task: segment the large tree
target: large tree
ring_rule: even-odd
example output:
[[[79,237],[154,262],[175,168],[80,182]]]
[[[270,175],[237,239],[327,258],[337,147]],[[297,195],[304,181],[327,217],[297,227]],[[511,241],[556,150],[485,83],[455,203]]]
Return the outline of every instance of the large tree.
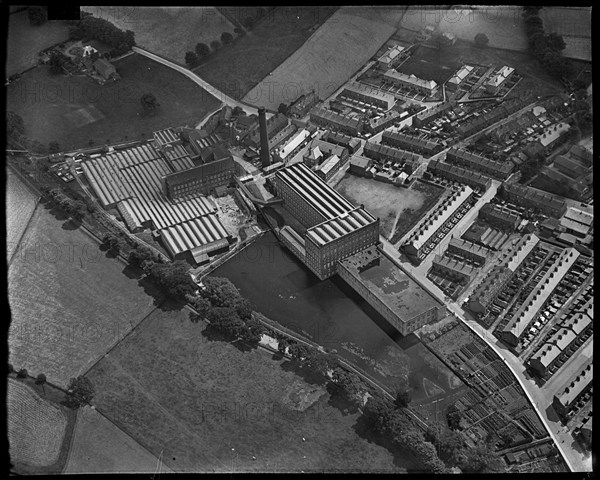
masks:
[[[489,39],[486,34],[482,33],[478,33],[477,35],[476,33],[474,40],[476,45],[480,47],[485,47],[489,44]]]
[[[229,279],[222,277],[216,277],[208,276],[202,282],[204,287],[201,291],[201,294],[210,302],[212,306],[219,307],[229,307],[234,308],[242,299],[238,289],[233,284]]]
[[[199,60],[200,60],[209,55],[210,53],[210,47],[204,43],[198,43],[195,48],[196,55],[198,56]]]
[[[221,46],[221,43],[217,40],[215,40],[210,43],[212,44],[210,44],[213,51],[217,51]]]
[[[231,33],[227,32],[223,32],[221,35],[221,42],[225,45],[232,43],[233,39],[233,37]]]
[[[81,407],[90,403],[95,393],[93,384],[87,377],[79,376],[71,379],[68,387],[67,396],[63,403],[69,408],[76,409]]]
[[[198,56],[195,52],[189,51],[185,53],[185,62],[188,67],[192,68],[198,65],[199,64],[199,60]]]
[[[140,102],[145,112],[151,112],[155,111],[158,106],[160,105],[153,93],[144,93],[140,98]]]

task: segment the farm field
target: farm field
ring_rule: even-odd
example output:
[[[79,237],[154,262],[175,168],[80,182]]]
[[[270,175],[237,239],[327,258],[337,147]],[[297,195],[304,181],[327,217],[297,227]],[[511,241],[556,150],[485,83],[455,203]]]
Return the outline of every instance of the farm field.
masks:
[[[34,26],[29,23],[27,10],[25,10],[9,15],[8,25],[6,69],[6,77],[18,73],[20,73],[36,65],[38,61],[38,53],[44,49],[67,40],[68,38],[69,27],[64,21],[48,21],[42,25],[38,26]]]
[[[124,274],[124,265],[115,259],[108,259],[95,242],[54,210],[49,211],[47,206],[39,205],[23,238],[19,252],[14,257],[8,272],[8,295],[12,318],[9,330],[9,361],[19,368],[26,368],[33,377],[43,372],[53,384],[65,387],[70,378],[83,373],[112,346],[121,339],[145,316],[155,308],[153,297],[147,294],[149,287],[140,283],[137,279]]]
[[[234,25],[214,7],[177,7],[105,6],[82,6],[81,10],[92,13],[96,17],[106,19],[122,30],[132,30],[135,34],[135,39],[138,46],[183,65],[186,51],[194,51],[196,44],[201,42],[210,45],[211,40],[220,40],[222,32],[228,32],[235,36],[234,31]]]
[[[86,375],[96,386],[95,404],[100,411],[155,455],[163,451],[164,464],[176,472],[289,471],[376,471],[399,472],[411,467],[409,458],[394,458],[388,450],[358,435],[355,429],[357,414],[344,414],[336,406],[341,402],[307,374],[298,375],[294,365],[260,349],[247,349],[221,340],[202,323],[191,323],[186,309],[155,312],[137,329]]]
[[[440,85],[444,83],[461,67],[461,63],[451,56],[447,55],[445,50],[439,50],[423,47],[418,47],[410,58],[397,67],[397,70],[408,75],[412,74],[420,78],[427,80],[433,80]]]
[[[7,260],[8,262],[18,247],[18,243],[25,230],[31,216],[35,210],[37,203],[37,197],[17,176],[11,169],[6,168],[7,181],[6,186],[6,230],[7,252]]]
[[[306,7],[278,7],[258,22],[253,30],[230,45],[214,53],[202,64],[193,71],[210,84],[237,100],[242,99],[254,87],[271,73],[306,41],[337,7],[328,7],[308,6]],[[253,100],[244,99],[254,105],[261,105],[269,99],[260,97]]]
[[[76,473],[84,474],[99,473],[154,473],[157,467],[158,459],[98,412],[87,406],[79,410],[72,441],[67,464],[63,473],[71,474]],[[168,467],[162,466],[160,472],[172,472]]]
[[[380,218],[380,231],[383,236],[389,239],[394,231],[397,220],[406,210],[419,210],[427,199],[425,193],[416,190],[396,186],[375,180],[348,174],[342,180],[336,188],[341,194],[356,205],[364,204],[365,208],[375,216]]]
[[[259,83],[243,97],[243,101],[257,105],[264,105],[268,108],[276,110],[279,104],[292,102],[302,94],[315,90],[321,99],[325,99],[331,95],[367,62],[388,39],[394,32],[404,10],[404,7],[341,7],[296,51],[269,75],[270,71],[265,72]]]
[[[58,462],[61,447],[67,428],[67,417],[60,407],[45,400],[26,384],[10,378],[7,384],[7,416],[9,451],[12,463],[16,466],[33,467],[49,467]]]
[[[87,76],[52,76],[45,65],[27,72],[19,81],[7,86],[7,110],[13,110],[23,118],[27,136],[46,144],[56,140],[62,148],[88,147],[90,139],[97,145],[151,137],[152,131],[173,126],[195,125],[207,114],[214,111],[220,104],[218,100],[185,76],[165,66],[138,54],[133,54],[113,63],[122,78],[116,82],[99,85]],[[160,105],[154,114],[144,114],[139,98],[146,92],[154,93]]]
[[[453,33],[457,38],[472,42],[477,33],[485,33],[489,39],[489,46],[513,50],[525,50],[527,46],[527,41],[523,26],[522,7],[508,6],[480,6],[473,9],[461,9],[457,8],[447,9],[436,8],[426,9],[419,7],[409,7],[401,23],[401,27],[414,31],[418,31],[428,25],[436,26],[441,32]]]
[[[545,30],[549,33],[557,33],[563,36],[566,46],[563,55],[570,58],[578,59],[588,61],[592,61],[591,50],[591,32],[592,28],[591,7],[556,7],[545,7],[541,9],[539,14],[544,23]]]

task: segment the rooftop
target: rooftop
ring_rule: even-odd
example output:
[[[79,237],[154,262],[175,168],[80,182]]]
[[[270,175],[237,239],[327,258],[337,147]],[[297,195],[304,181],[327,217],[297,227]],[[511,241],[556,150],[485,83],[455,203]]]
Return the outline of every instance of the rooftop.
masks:
[[[427,80],[421,79],[412,74],[408,75],[405,74],[392,69],[390,69],[384,73],[384,78],[395,80],[406,83],[411,84],[423,88],[433,90],[437,87],[437,83],[433,80]]]
[[[306,238],[311,240],[316,244],[321,246],[336,240],[376,221],[374,217],[361,207],[357,208],[347,213],[325,221],[308,229],[306,234]]]
[[[405,322],[416,316],[440,305],[433,296],[428,293],[374,246],[372,246],[345,259],[340,262],[354,277],[358,279],[386,305]]]

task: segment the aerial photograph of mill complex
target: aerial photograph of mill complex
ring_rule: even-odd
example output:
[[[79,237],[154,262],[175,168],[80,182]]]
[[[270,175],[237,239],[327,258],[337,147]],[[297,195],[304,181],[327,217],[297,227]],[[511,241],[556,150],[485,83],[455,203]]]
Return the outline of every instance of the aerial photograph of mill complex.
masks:
[[[6,462],[12,475],[210,473],[374,473],[427,474],[548,473],[593,475],[596,458],[592,448],[594,223],[592,75],[592,5],[584,6],[463,5],[143,6],[2,5],[5,26],[7,315]]]

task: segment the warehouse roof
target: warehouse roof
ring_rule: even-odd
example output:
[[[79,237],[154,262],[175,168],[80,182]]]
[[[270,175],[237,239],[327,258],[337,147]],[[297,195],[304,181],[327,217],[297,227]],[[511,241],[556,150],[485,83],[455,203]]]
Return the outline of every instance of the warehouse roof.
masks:
[[[319,246],[321,246],[336,240],[368,225],[372,224],[377,220],[362,207],[358,207],[337,217],[325,221],[308,229],[306,233],[307,240],[309,239]]]

